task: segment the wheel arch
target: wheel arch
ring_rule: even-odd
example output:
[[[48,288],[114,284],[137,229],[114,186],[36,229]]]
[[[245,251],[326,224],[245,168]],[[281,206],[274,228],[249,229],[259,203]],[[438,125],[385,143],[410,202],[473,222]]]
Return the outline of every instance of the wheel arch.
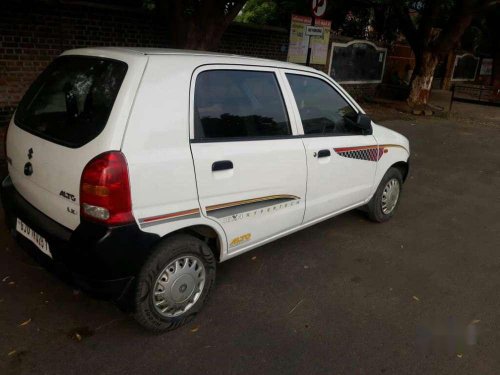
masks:
[[[222,235],[216,229],[209,225],[203,224],[196,224],[180,228],[166,234],[161,237],[160,241],[165,240],[169,238],[178,234],[187,234],[195,237],[203,241],[208,245],[218,262],[222,261],[221,260],[223,249],[223,243],[224,239]]]
[[[403,177],[403,182],[405,182],[409,173],[409,160],[407,161],[399,161],[391,165],[390,168],[394,168],[398,169],[401,173]]]

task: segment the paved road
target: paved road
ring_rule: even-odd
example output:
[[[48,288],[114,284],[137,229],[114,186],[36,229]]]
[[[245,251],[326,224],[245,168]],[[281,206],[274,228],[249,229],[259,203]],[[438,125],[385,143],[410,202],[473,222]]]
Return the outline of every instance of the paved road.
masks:
[[[360,212],[347,213],[222,264],[218,269],[218,283],[209,304],[194,322],[174,332],[158,336],[148,334],[110,303],[95,300],[75,291],[33,263],[10,239],[0,218],[0,292],[0,373],[118,374],[127,373],[198,374],[292,374],[500,374],[500,224],[500,129],[456,125],[444,120],[422,119],[417,122],[395,121],[385,123],[409,137],[413,148],[411,179],[407,182],[399,211],[391,222],[381,225],[368,222]],[[75,331],[82,337],[81,341],[75,340]],[[18,326],[29,319],[29,324]]]

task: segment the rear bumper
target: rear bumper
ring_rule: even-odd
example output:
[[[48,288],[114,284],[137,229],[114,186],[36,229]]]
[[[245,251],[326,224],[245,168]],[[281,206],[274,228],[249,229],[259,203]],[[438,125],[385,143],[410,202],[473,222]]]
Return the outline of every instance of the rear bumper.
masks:
[[[95,223],[83,222],[73,231],[59,224],[35,208],[16,191],[9,177],[2,182],[0,193],[6,217],[6,223],[11,232],[23,248],[44,266],[86,291],[97,295],[119,299],[124,296],[147,256],[153,244],[158,240],[159,236],[141,231],[136,223],[113,227],[106,227]],[[25,237],[16,232],[17,217],[48,241],[53,259],[43,253]]]

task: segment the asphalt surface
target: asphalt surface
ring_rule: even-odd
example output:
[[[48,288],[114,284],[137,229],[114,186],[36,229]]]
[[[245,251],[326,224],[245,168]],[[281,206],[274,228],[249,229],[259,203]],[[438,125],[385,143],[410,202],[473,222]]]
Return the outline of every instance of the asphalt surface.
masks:
[[[218,268],[217,283],[209,303],[192,323],[168,334],[153,335],[142,330],[134,321],[109,302],[96,300],[74,290],[38,266],[13,242],[0,218],[0,374],[52,373],[65,374],[120,374],[124,373],[207,374],[500,374],[500,223],[500,128],[463,125],[440,119],[387,121],[385,125],[404,134],[410,139],[413,152],[411,176],[405,185],[400,207],[392,221],[384,224],[370,223],[358,210],[342,215],[221,264]]]

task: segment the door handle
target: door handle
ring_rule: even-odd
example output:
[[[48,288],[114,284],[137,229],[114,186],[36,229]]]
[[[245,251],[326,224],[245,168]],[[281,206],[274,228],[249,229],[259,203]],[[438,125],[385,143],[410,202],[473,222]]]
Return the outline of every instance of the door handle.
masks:
[[[325,149],[318,151],[317,157],[319,158],[331,156],[331,154],[330,150],[326,149]]]
[[[233,165],[232,161],[228,160],[224,160],[220,161],[217,161],[212,164],[212,170],[213,172],[218,171],[233,169]]]

